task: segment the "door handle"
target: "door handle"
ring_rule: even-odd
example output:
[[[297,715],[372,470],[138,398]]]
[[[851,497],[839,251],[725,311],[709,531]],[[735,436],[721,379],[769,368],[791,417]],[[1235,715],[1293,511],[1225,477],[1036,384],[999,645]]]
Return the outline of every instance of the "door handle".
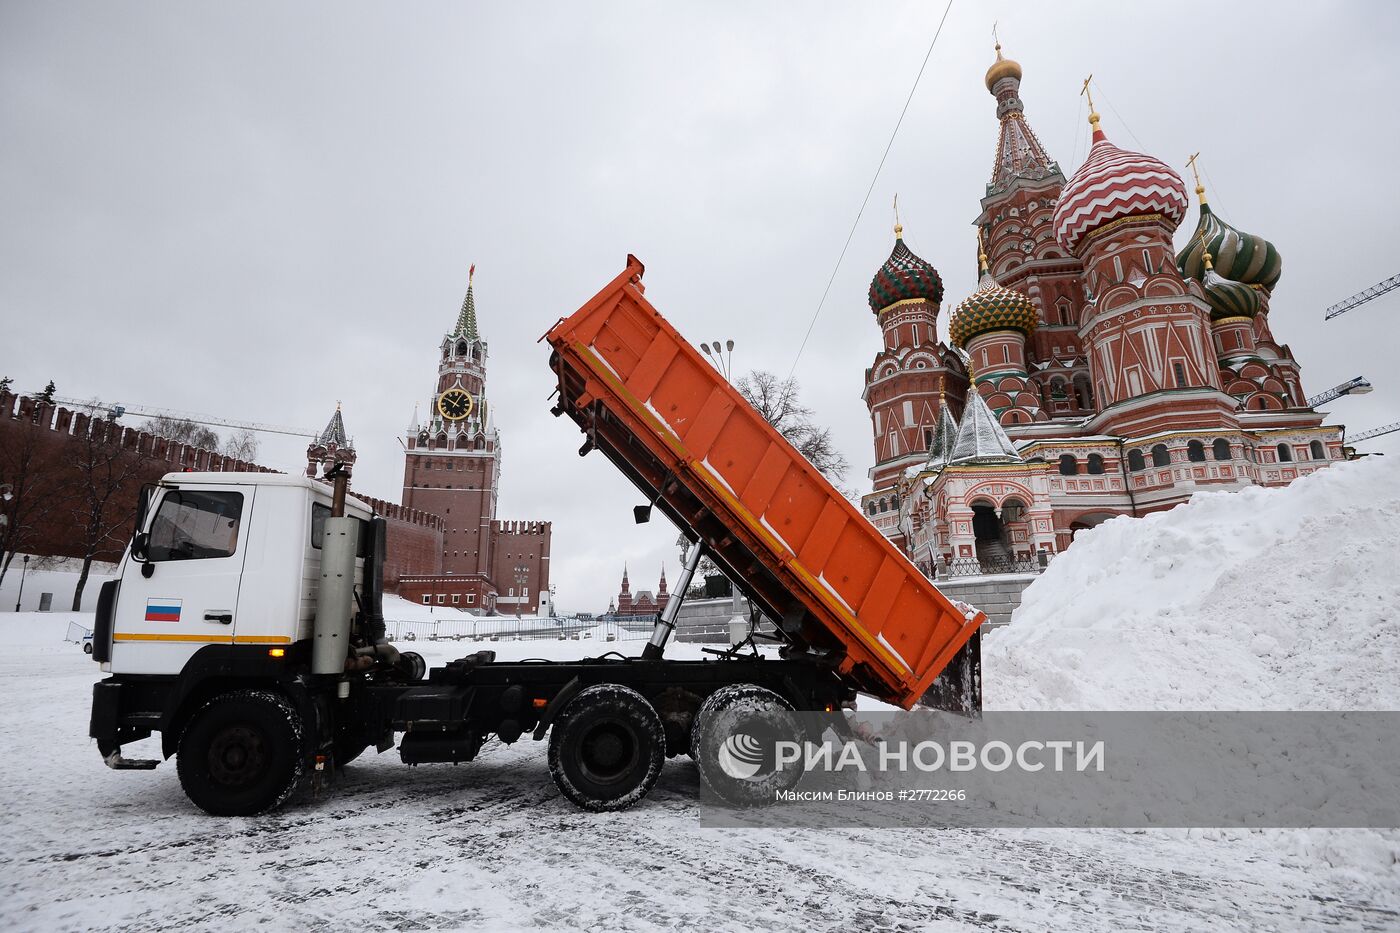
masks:
[[[232,612],[209,611],[204,613],[203,619],[207,622],[214,622],[226,625],[232,624],[233,618]]]

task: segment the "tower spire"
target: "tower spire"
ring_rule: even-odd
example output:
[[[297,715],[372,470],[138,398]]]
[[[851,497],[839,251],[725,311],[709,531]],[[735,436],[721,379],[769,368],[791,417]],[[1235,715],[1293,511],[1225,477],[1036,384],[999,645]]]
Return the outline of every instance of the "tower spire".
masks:
[[[903,227],[899,219],[898,204],[898,196],[896,192],[894,196],[893,207],[895,220],[894,231],[897,240],[902,239]]]
[[[1059,170],[1025,118],[1024,105],[1018,94],[1023,72],[1019,63],[1003,56],[1000,43],[995,44],[996,58],[986,72],[985,85],[997,102],[996,112],[1000,125],[994,168],[988,187],[988,195],[1004,190],[1019,180],[1038,181],[1058,175]]]
[[[471,264],[469,271],[469,284],[454,332],[454,336],[463,336],[470,340],[479,340],[477,325],[473,291],[473,284],[475,265]]]
[[[1099,124],[1100,116],[1094,107],[1090,86],[1093,77],[1092,73],[1084,80],[1081,95],[1086,97],[1090,111],[1088,120],[1092,128],[1093,143],[1107,140]]]
[[[1207,199],[1205,195],[1205,188],[1201,181],[1197,163],[1200,153],[1199,151],[1189,157],[1186,164],[1191,168],[1195,182],[1195,192],[1198,198],[1200,204],[1203,208],[1207,206]]]

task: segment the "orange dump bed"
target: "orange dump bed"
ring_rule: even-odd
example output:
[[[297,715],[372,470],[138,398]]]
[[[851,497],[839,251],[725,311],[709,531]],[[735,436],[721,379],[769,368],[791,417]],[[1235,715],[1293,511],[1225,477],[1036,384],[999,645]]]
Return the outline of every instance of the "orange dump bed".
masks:
[[[584,306],[546,333],[561,390],[556,414],[569,414],[589,436],[582,452],[599,448],[677,523],[703,542],[712,558],[780,626],[797,651],[828,661],[870,695],[908,708],[918,700],[985,620],[980,611],[962,611],[946,598],[722,377],[643,296],[642,264],[629,255],[627,268]]]

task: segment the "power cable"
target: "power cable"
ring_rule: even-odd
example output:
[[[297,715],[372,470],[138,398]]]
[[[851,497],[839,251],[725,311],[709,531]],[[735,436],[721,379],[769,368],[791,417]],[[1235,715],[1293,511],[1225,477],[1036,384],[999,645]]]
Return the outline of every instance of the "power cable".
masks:
[[[949,0],[943,13],[898,119],[837,260],[822,296],[801,342],[788,376],[792,378],[832,287],[882,170],[923,75],[929,60],[943,28],[954,0]]]

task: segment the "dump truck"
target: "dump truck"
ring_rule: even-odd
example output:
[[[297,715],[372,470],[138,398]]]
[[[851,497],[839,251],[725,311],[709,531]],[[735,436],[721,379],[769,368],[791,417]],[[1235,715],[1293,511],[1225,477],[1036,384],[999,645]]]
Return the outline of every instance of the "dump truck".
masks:
[[[148,770],[171,758],[188,799],[212,815],[252,815],[280,806],[308,783],[329,788],[336,771],[371,748],[397,751],[406,765],[471,762],[493,736],[504,743],[548,737],[548,768],[562,795],[588,811],[619,810],[645,797],[668,758],[691,755],[706,786],[737,807],[762,804],[799,777],[770,761],[753,774],[737,778],[717,762],[730,735],[812,738],[831,718],[814,715],[853,707],[858,692],[907,709],[918,703],[972,713],[981,706],[977,632],[985,616],[945,597],[728,383],[644,297],[642,264],[629,255],[626,268],[591,300],[545,333],[558,394],[552,413],[574,420],[585,436],[580,455],[598,450],[638,487],[648,502],[635,510],[638,522],[659,509],[692,541],[680,578],[639,657],[614,652],[572,661],[502,661],[483,649],[434,668],[387,640],[382,604],[386,522],[350,493],[344,472],[331,471],[327,482],[275,474],[171,473],[142,492],[133,533],[114,580],[102,585],[95,619],[92,655],[108,676],[94,685],[90,732],[105,763],[116,770]],[[776,625],[768,646],[757,635],[699,661],[665,656],[690,581],[705,555]],[[128,759],[122,747],[160,733],[161,759]]]

